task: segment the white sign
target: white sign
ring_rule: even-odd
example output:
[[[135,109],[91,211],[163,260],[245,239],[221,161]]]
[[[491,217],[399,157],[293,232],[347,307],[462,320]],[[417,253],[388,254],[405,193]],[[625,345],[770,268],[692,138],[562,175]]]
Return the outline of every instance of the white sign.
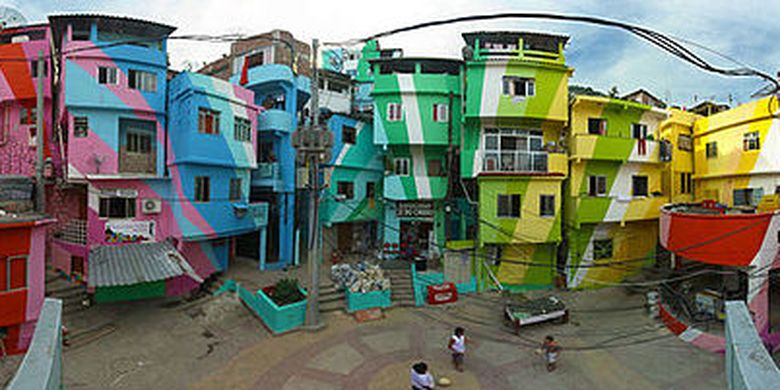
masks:
[[[430,218],[434,216],[434,210],[432,202],[398,202],[396,213],[397,217],[413,217]]]
[[[155,235],[155,221],[116,220],[112,220],[105,223],[105,243],[124,243],[145,242],[154,241]]]

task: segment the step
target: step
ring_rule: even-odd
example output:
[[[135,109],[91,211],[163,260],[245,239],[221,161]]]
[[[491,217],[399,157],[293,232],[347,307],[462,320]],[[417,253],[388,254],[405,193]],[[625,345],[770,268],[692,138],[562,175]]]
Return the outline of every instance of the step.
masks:
[[[48,297],[55,298],[63,300],[66,300],[73,297],[81,297],[85,295],[86,291],[80,288],[75,289],[58,291],[52,292],[50,291],[46,291],[45,294]]]
[[[346,306],[344,302],[340,301],[335,301],[333,302],[329,302],[324,304],[320,303],[319,308],[320,312],[331,312],[335,311],[344,310],[346,309]]]

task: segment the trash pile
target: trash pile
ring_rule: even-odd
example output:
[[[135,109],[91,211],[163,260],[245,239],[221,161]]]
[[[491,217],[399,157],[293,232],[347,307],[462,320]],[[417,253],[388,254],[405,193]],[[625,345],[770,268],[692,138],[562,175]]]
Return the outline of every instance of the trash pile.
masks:
[[[385,277],[383,270],[377,265],[375,265],[363,261],[353,264],[338,264],[331,266],[331,278],[337,289],[348,289],[352,292],[356,292],[363,293],[390,289],[391,284],[389,278]]]

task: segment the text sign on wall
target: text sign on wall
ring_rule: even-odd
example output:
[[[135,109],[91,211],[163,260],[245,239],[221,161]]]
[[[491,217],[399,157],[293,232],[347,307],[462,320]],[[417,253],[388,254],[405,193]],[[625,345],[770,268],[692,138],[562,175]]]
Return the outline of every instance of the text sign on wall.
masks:
[[[434,215],[434,210],[433,203],[429,202],[398,202],[396,212],[397,217],[407,217],[428,218],[432,218]]]
[[[155,233],[155,221],[132,221],[118,220],[116,221],[108,221],[105,225],[105,239],[106,243],[122,243],[145,242],[154,241]]]

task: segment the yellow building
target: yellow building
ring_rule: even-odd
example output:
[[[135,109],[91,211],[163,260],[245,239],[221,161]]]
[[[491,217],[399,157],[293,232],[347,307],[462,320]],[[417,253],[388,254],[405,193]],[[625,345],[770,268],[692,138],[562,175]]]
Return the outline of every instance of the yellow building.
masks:
[[[660,139],[669,142],[671,149],[671,161],[667,162],[663,172],[662,183],[662,192],[669,195],[670,203],[688,203],[693,202],[693,174],[694,170],[693,161],[693,125],[700,116],[693,113],[676,109],[671,109],[669,118],[660,124]]]

